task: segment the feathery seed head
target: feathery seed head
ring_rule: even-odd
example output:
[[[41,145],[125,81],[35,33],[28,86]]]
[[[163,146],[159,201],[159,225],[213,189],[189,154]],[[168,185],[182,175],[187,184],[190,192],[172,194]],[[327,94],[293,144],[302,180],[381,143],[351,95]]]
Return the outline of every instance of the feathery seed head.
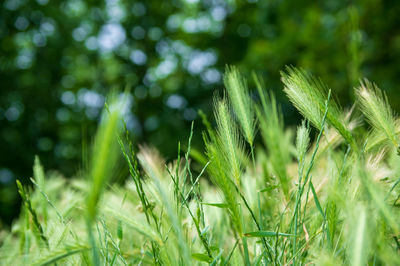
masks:
[[[240,159],[240,154],[242,150],[243,145],[239,135],[238,130],[236,124],[233,120],[231,115],[229,111],[229,107],[227,102],[225,99],[219,100],[216,99],[214,104],[215,106],[215,115],[217,122],[217,131],[221,145],[224,156],[229,164],[229,168],[231,172],[232,176],[237,184],[238,186],[240,183],[241,166]]]
[[[356,91],[356,94],[360,109],[367,119],[373,128],[373,130],[370,135],[369,143],[367,145],[367,149],[371,148],[378,143],[383,143],[387,141],[391,142],[395,147],[397,149],[399,145],[398,134],[398,128],[399,124],[388,102],[386,94],[379,89],[374,83],[364,80]]]
[[[309,127],[306,126],[306,122],[307,121],[303,120],[301,126],[299,126],[297,130],[296,145],[296,149],[299,163],[300,165],[303,161],[310,143],[310,136],[309,138],[310,131]]]
[[[309,76],[300,70],[289,66],[285,72],[281,72],[282,80],[285,86],[284,90],[288,97],[301,114],[311,122],[317,129],[321,129],[322,122],[325,111],[325,103],[327,99],[327,95],[328,87],[320,80]],[[332,99],[329,102],[329,109],[326,119],[329,124],[332,125],[353,148],[354,150],[358,150],[358,148],[354,138],[346,122],[343,118],[342,112],[338,104]]]
[[[226,67],[226,73],[224,79],[224,83],[226,87],[227,93],[235,113],[239,122],[240,127],[247,142],[252,146],[253,144],[255,133],[255,120],[254,109],[252,105],[252,100],[249,93],[246,81],[235,67]]]

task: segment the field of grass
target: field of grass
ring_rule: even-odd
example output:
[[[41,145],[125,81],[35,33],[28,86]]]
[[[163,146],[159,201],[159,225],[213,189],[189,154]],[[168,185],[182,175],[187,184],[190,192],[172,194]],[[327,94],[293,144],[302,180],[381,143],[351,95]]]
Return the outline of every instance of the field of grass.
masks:
[[[354,91],[356,103],[349,111],[342,109],[330,89],[321,81],[296,68],[288,68],[281,73],[286,95],[304,117],[297,128],[285,128],[282,114],[273,94],[265,88],[262,78],[252,75],[257,88],[249,90],[246,79],[234,67],[228,68],[224,80],[227,92],[214,98],[216,127],[201,113],[206,132],[198,132],[195,124],[188,139],[177,145],[177,159],[166,163],[156,150],[148,146],[137,145],[124,127],[122,112],[123,97],[110,96],[85,166],[74,179],[66,179],[55,173],[46,173],[36,157],[31,187],[17,183],[23,203],[20,216],[9,231],[0,232],[0,265],[7,265],[288,265],[400,265],[400,204],[400,142],[399,138],[400,120],[391,109],[384,93],[374,84],[365,80]],[[124,184],[113,182],[121,163],[129,167],[130,176]],[[204,146],[203,150],[191,148],[191,134],[203,134]]]

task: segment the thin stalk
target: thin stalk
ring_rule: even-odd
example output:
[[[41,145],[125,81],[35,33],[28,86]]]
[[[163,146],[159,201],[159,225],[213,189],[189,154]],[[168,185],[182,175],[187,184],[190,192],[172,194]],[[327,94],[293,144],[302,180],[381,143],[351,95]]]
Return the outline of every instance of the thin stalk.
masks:
[[[330,99],[331,93],[329,89],[328,97],[325,103],[325,112],[322,120],[321,127],[320,131],[317,138],[315,148],[311,157],[311,160],[308,168],[305,175],[303,187],[301,181],[303,176],[299,176],[299,181],[298,185],[299,187],[296,199],[296,201],[294,213],[294,233],[293,250],[293,254],[296,254],[297,234],[298,217],[299,213],[299,206],[301,203],[301,197],[303,193],[305,185],[307,184],[309,177],[311,171],[314,164],[316,154],[318,150],[319,146],[320,140],[324,131],[325,123],[328,112],[328,104]],[[293,265],[296,265],[296,259],[294,256],[293,261]]]
[[[246,237],[243,237],[241,238],[242,242],[244,251],[244,254],[245,264],[248,266],[252,265],[251,264],[249,256],[248,247]]]
[[[236,240],[234,247],[232,249],[229,254],[224,263],[224,266],[228,265],[229,261],[232,256],[233,253],[237,246],[239,242],[239,238],[238,240]]]
[[[134,182],[137,193],[141,202],[146,219],[148,224],[151,225],[150,217],[152,217],[156,227],[158,233],[161,237],[161,234],[158,221],[155,214],[153,212],[143,188],[140,176],[139,175],[139,171],[137,168],[137,162],[134,157],[134,154],[132,142],[130,141],[129,132],[126,127],[126,123],[123,121],[125,129],[125,136],[129,144],[129,149],[130,157],[128,154],[121,138],[118,134],[117,136],[117,140],[120,146],[123,155],[125,159],[128,164],[130,174]],[[158,256],[157,247],[157,243],[151,240],[151,251],[153,255],[153,259],[155,264],[160,266],[160,262]],[[132,158],[131,160],[130,155]]]
[[[251,216],[251,217],[255,224],[258,230],[261,231],[262,229],[255,216],[254,213],[248,203],[246,199],[235,183],[231,180],[231,181],[244,203]],[[270,249],[271,248],[264,237],[261,238],[264,246],[267,250],[269,255],[270,260],[272,261],[272,257]]]
[[[192,212],[187,201],[187,197],[184,196],[181,190],[178,190],[179,195],[181,198],[183,205],[187,208],[188,212],[192,219],[195,225],[197,233],[206,251],[209,258],[213,259],[212,253],[207,240],[201,232],[200,227],[198,222],[199,222],[195,217]],[[168,168],[167,169],[174,183],[175,186],[176,184],[176,180],[171,174]]]

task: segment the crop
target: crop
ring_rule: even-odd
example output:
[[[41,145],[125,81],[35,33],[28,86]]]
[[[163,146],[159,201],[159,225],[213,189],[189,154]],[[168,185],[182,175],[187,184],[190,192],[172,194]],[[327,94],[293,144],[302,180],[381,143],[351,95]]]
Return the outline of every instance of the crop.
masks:
[[[355,90],[356,103],[349,111],[341,108],[332,90],[320,80],[299,69],[291,67],[281,73],[285,94],[304,117],[297,128],[285,128],[282,113],[273,93],[266,89],[261,78],[254,74],[251,83],[234,67],[228,67],[225,77],[226,92],[222,96],[216,95],[214,101],[215,127],[201,114],[206,130],[203,134],[205,148],[195,149],[191,144],[192,134],[200,134],[193,123],[184,152],[178,142],[176,159],[167,163],[154,148],[135,144],[125,127],[120,107],[124,97],[109,96],[87,166],[73,178],[67,179],[54,172],[46,174],[37,157],[35,161],[32,187],[16,182],[23,202],[20,216],[9,231],[0,232],[0,259],[3,264],[30,265],[198,265],[202,264],[221,265],[400,265],[400,227],[399,223],[400,173],[400,120],[390,107],[387,97],[375,84],[365,80]],[[128,168],[129,178],[121,184],[115,180],[122,167]],[[255,90],[250,90],[249,84],[255,85]]]

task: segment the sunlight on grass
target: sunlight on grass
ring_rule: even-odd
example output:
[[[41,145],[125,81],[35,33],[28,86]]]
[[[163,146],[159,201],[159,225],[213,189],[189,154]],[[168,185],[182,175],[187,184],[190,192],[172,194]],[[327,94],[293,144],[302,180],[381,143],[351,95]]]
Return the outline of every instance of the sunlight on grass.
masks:
[[[0,259],[4,264],[27,265],[216,265],[400,265],[399,186],[399,120],[390,107],[387,97],[372,83],[365,80],[355,92],[358,108],[371,126],[370,130],[364,128],[341,109],[330,89],[319,80],[296,68],[288,68],[281,74],[285,93],[305,119],[295,128],[285,128],[280,107],[274,95],[264,87],[261,77],[253,75],[256,88],[250,91],[246,80],[236,68],[228,67],[225,82],[227,90],[223,97],[215,96],[214,109],[216,124],[214,129],[206,116],[200,112],[205,128],[203,150],[194,149],[191,142],[194,134],[201,134],[193,123],[184,152],[177,143],[177,159],[166,162],[154,148],[134,143],[124,121],[120,108],[123,104],[114,97],[109,97],[92,148],[87,166],[72,179],[67,179],[54,172],[46,173],[37,157],[34,166],[33,187],[16,182],[23,202],[20,217],[14,223],[10,231],[2,230],[0,234]],[[113,180],[116,175],[129,172],[130,177],[124,182]],[[260,143],[255,140],[260,132]]]

